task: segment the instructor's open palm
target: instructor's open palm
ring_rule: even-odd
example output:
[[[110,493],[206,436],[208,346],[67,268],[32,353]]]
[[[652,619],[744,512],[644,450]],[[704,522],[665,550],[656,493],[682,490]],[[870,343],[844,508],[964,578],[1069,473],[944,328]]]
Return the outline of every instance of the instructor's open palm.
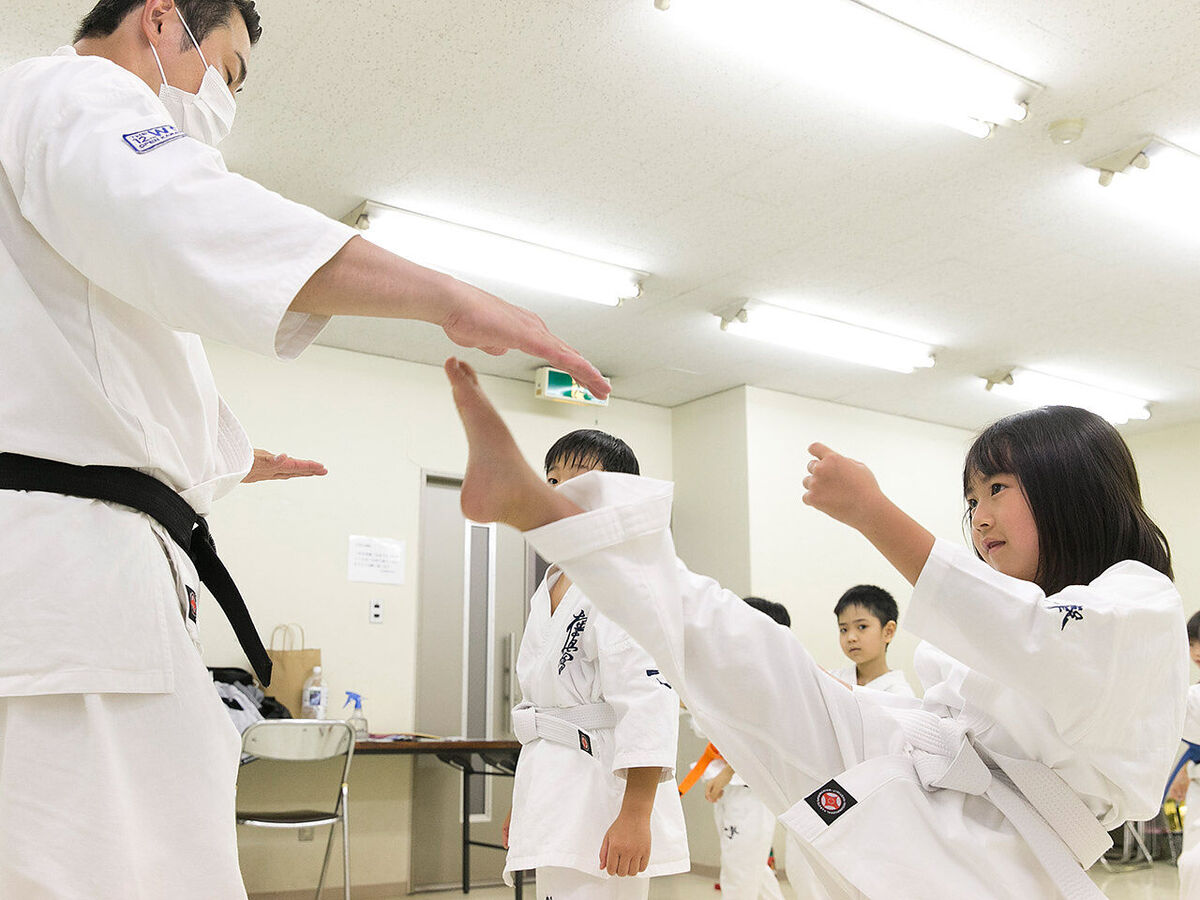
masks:
[[[460,346],[480,349],[492,355],[502,355],[512,348],[543,359],[553,366],[567,371],[597,397],[603,399],[609,395],[611,387],[596,368],[574,349],[550,332],[543,320],[537,315],[472,286],[461,283],[458,302],[440,323],[448,337]]]
[[[801,482],[806,490],[802,498],[803,502],[852,527],[860,527],[873,513],[879,502],[885,499],[874,476],[865,464],[836,453],[824,444],[816,443],[808,448],[814,458],[807,465],[809,475]]]

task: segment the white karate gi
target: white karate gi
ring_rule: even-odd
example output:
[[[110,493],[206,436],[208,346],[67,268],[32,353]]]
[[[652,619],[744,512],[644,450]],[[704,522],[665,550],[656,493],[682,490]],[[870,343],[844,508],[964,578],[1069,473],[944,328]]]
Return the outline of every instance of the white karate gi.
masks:
[[[902,670],[893,669],[874,679],[866,685],[857,685],[857,666],[851,665],[835,670],[830,674],[855,689],[865,689],[876,690],[907,697],[916,697]]]
[[[807,860],[797,838],[788,831],[787,840],[786,869],[788,880],[799,900],[827,900],[829,895],[822,887],[816,874]],[[874,679],[866,685],[857,685],[857,668],[854,663],[830,673],[854,690],[877,690],[905,697],[914,698],[915,694],[901,670],[894,669]]]
[[[1183,846],[1178,862],[1181,900],[1200,900],[1200,785],[1200,766],[1190,763],[1191,773],[1185,804]],[[1187,694],[1187,708],[1182,739],[1191,743],[1200,744],[1200,684],[1189,687]]]
[[[525,706],[552,712],[606,702],[615,713],[616,727],[587,729],[591,751],[540,738],[523,745],[516,773],[505,877],[510,884],[513,871],[554,867],[577,870],[593,880],[642,881],[643,890],[649,877],[686,872],[690,867],[683,812],[674,776],[678,734],[678,697],[649,655],[624,632],[600,613],[576,586],[572,584],[551,616],[549,588],[561,574],[552,568],[534,595],[518,658],[517,672]],[[660,766],[663,770],[651,817],[652,846],[649,865],[640,878],[614,878],[598,866],[603,838],[621,809],[627,769]],[[543,894],[543,877],[539,874],[539,895]],[[611,892],[628,889],[613,883]]]
[[[736,769],[721,796],[713,805],[714,819],[717,830],[720,850],[720,883],[722,900],[784,900],[775,873],[767,861],[772,848],[776,827],[776,817],[753,793]],[[719,759],[710,762],[701,776],[702,783],[709,782],[726,768],[726,761]],[[700,737],[706,737],[692,717],[692,730]]]
[[[923,702],[874,691],[850,691],[820,670],[788,630],[770,621],[709,579],[691,573],[676,559],[670,533],[671,485],[611,473],[587,473],[558,488],[587,512],[529,532],[525,537],[542,556],[556,562],[604,611],[647,649],[724,755],[801,840],[820,878],[833,896],[881,898],[1102,897],[1075,860],[1091,863],[1109,843],[1103,829],[1154,815],[1182,725],[1188,659],[1180,597],[1168,578],[1137,562],[1120,562],[1091,582],[1048,597],[1035,585],[996,573],[961,547],[937,541],[916,585],[904,626],[924,639],[914,665],[925,691]],[[1012,788],[1011,773],[1026,784],[1043,814]],[[1053,831],[1042,815],[1052,817],[1063,833]]]
[[[275,357],[294,357],[316,337],[325,319],[286,312],[299,289],[355,232],[227,171],[218,151],[183,135],[150,149],[134,135],[153,129],[170,135],[171,118],[153,90],[132,73],[103,58],[78,56],[67,46],[51,56],[27,60],[0,74],[0,401],[0,450],[86,465],[134,467],[168,484],[202,514],[249,471],[251,444],[217,392],[198,334]],[[239,741],[195,646],[186,593],[200,586],[190,559],[151,518],[122,506],[61,495],[0,490],[0,891],[0,897],[225,899],[244,895],[237,866],[233,797]]]

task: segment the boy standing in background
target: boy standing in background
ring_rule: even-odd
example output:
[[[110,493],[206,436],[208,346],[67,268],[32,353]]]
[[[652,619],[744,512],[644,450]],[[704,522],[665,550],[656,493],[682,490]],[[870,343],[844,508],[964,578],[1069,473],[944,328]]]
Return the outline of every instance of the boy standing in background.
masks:
[[[851,588],[844,593],[835,606],[834,613],[837,618],[840,644],[843,652],[853,664],[831,672],[833,676],[853,687],[864,687],[910,697],[915,695],[901,670],[888,668],[886,656],[888,646],[895,636],[898,617],[898,607],[892,595],[882,588],[872,585],[860,585]]]

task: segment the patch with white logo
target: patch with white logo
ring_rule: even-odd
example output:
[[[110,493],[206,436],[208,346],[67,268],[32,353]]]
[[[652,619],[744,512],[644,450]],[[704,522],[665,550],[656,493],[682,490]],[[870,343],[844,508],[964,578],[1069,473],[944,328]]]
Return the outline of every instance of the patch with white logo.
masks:
[[[175,125],[163,125],[156,127],[122,135],[125,142],[138,154],[143,154],[184,136],[184,132],[180,131]]]
[[[831,780],[804,799],[810,806],[827,825],[831,824],[845,812],[857,803],[856,799],[835,781]]]

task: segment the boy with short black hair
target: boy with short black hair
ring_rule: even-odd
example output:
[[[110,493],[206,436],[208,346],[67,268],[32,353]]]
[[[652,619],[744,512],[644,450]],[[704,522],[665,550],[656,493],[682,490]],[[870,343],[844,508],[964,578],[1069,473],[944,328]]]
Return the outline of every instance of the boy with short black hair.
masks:
[[[888,668],[886,656],[888,646],[895,636],[899,614],[897,603],[888,591],[873,585],[859,585],[846,590],[835,606],[834,613],[837,619],[842,652],[854,663],[830,673],[850,686],[865,687],[910,697],[915,696],[902,671]]]
[[[590,600],[556,567],[550,568],[533,596],[515,668],[524,700],[513,711],[514,731],[523,746],[515,777],[512,812],[504,827],[504,842],[509,851],[504,875],[510,884],[514,872],[535,869],[538,900],[646,900],[650,877],[682,873],[690,868],[683,812],[674,782],[679,700],[649,655],[624,631],[592,607]],[[622,439],[595,429],[580,429],[563,436],[546,452],[545,481],[554,487],[591,470],[638,475],[640,466],[632,449]]]

